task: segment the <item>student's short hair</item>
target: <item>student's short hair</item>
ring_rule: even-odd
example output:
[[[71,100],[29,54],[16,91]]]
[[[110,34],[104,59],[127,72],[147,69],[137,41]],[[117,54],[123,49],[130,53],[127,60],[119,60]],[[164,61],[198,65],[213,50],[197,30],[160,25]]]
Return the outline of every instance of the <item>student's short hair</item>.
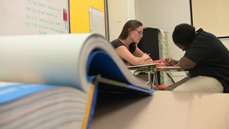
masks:
[[[119,39],[126,39],[127,38],[129,33],[129,29],[134,30],[138,28],[139,26],[143,26],[143,25],[140,21],[136,20],[130,20],[128,21],[127,21],[123,27],[123,28],[119,36]]]
[[[196,32],[195,31],[195,27],[192,26],[188,24],[184,23],[177,25],[174,30],[172,35],[173,41],[176,44],[186,45],[192,43],[193,39],[194,40]]]

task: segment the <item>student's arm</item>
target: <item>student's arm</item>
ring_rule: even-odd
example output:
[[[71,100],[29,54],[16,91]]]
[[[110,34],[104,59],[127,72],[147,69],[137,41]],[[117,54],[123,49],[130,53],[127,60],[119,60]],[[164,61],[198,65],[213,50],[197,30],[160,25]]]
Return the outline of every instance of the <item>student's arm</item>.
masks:
[[[195,67],[196,65],[196,63],[186,57],[182,57],[179,62],[179,63],[181,67],[181,68],[186,69],[191,69]]]
[[[144,55],[144,54],[137,46],[133,54],[137,57],[140,57]]]
[[[135,56],[140,57],[144,55],[146,53],[143,53],[137,46],[136,49],[134,53]],[[143,64],[148,64],[153,63],[153,61],[150,57],[146,60],[145,60]],[[148,54],[150,54],[149,52]]]
[[[166,60],[166,65],[169,66],[179,66],[183,69],[191,69],[195,67],[196,65],[196,63],[189,59],[185,57],[183,57],[179,60],[181,61],[179,61],[172,59],[171,58],[170,62],[168,58],[164,60]]]
[[[145,60],[146,60],[150,57],[148,55],[143,53],[143,55],[139,57],[137,57],[130,52],[125,46],[121,46],[117,48],[116,47],[116,51],[120,57],[121,57],[127,61],[131,64],[133,65],[137,65],[144,64]]]

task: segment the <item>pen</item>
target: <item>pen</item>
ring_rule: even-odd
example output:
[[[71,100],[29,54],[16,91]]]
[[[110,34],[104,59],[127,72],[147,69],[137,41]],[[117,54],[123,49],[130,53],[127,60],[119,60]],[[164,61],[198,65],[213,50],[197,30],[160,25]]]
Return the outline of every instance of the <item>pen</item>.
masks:
[[[148,55],[147,53],[148,57],[146,60],[150,59],[152,57],[149,56],[150,54],[150,52]],[[145,54],[146,54],[146,53],[145,52]]]
[[[173,51],[172,51],[168,61],[172,61],[171,60],[173,54]]]

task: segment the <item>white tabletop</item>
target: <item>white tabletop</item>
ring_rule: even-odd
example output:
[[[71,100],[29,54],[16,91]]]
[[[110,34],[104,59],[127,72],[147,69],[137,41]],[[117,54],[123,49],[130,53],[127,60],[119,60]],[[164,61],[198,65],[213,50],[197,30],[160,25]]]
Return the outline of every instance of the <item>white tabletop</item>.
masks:
[[[128,66],[128,68],[135,68],[146,67],[155,66],[156,68],[156,65],[160,64],[158,63],[153,63],[149,64],[146,64],[133,66]]]

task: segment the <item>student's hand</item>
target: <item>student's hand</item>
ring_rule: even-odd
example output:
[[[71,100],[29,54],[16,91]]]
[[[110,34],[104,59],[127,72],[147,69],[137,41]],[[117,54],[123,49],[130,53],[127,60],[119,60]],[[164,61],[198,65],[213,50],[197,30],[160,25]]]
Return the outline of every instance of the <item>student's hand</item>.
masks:
[[[144,54],[142,57],[146,60],[145,61],[149,59],[151,59],[149,55],[145,53]]]
[[[179,66],[179,61],[172,59],[166,58],[165,60],[166,62],[164,63],[168,66]]]
[[[148,60],[152,60],[148,54],[144,53],[141,57],[136,57],[138,58],[140,63],[138,65],[146,64],[146,60],[148,63]]]
[[[143,63],[146,64],[153,64],[154,63],[152,59],[150,59],[152,58],[148,59]]]

